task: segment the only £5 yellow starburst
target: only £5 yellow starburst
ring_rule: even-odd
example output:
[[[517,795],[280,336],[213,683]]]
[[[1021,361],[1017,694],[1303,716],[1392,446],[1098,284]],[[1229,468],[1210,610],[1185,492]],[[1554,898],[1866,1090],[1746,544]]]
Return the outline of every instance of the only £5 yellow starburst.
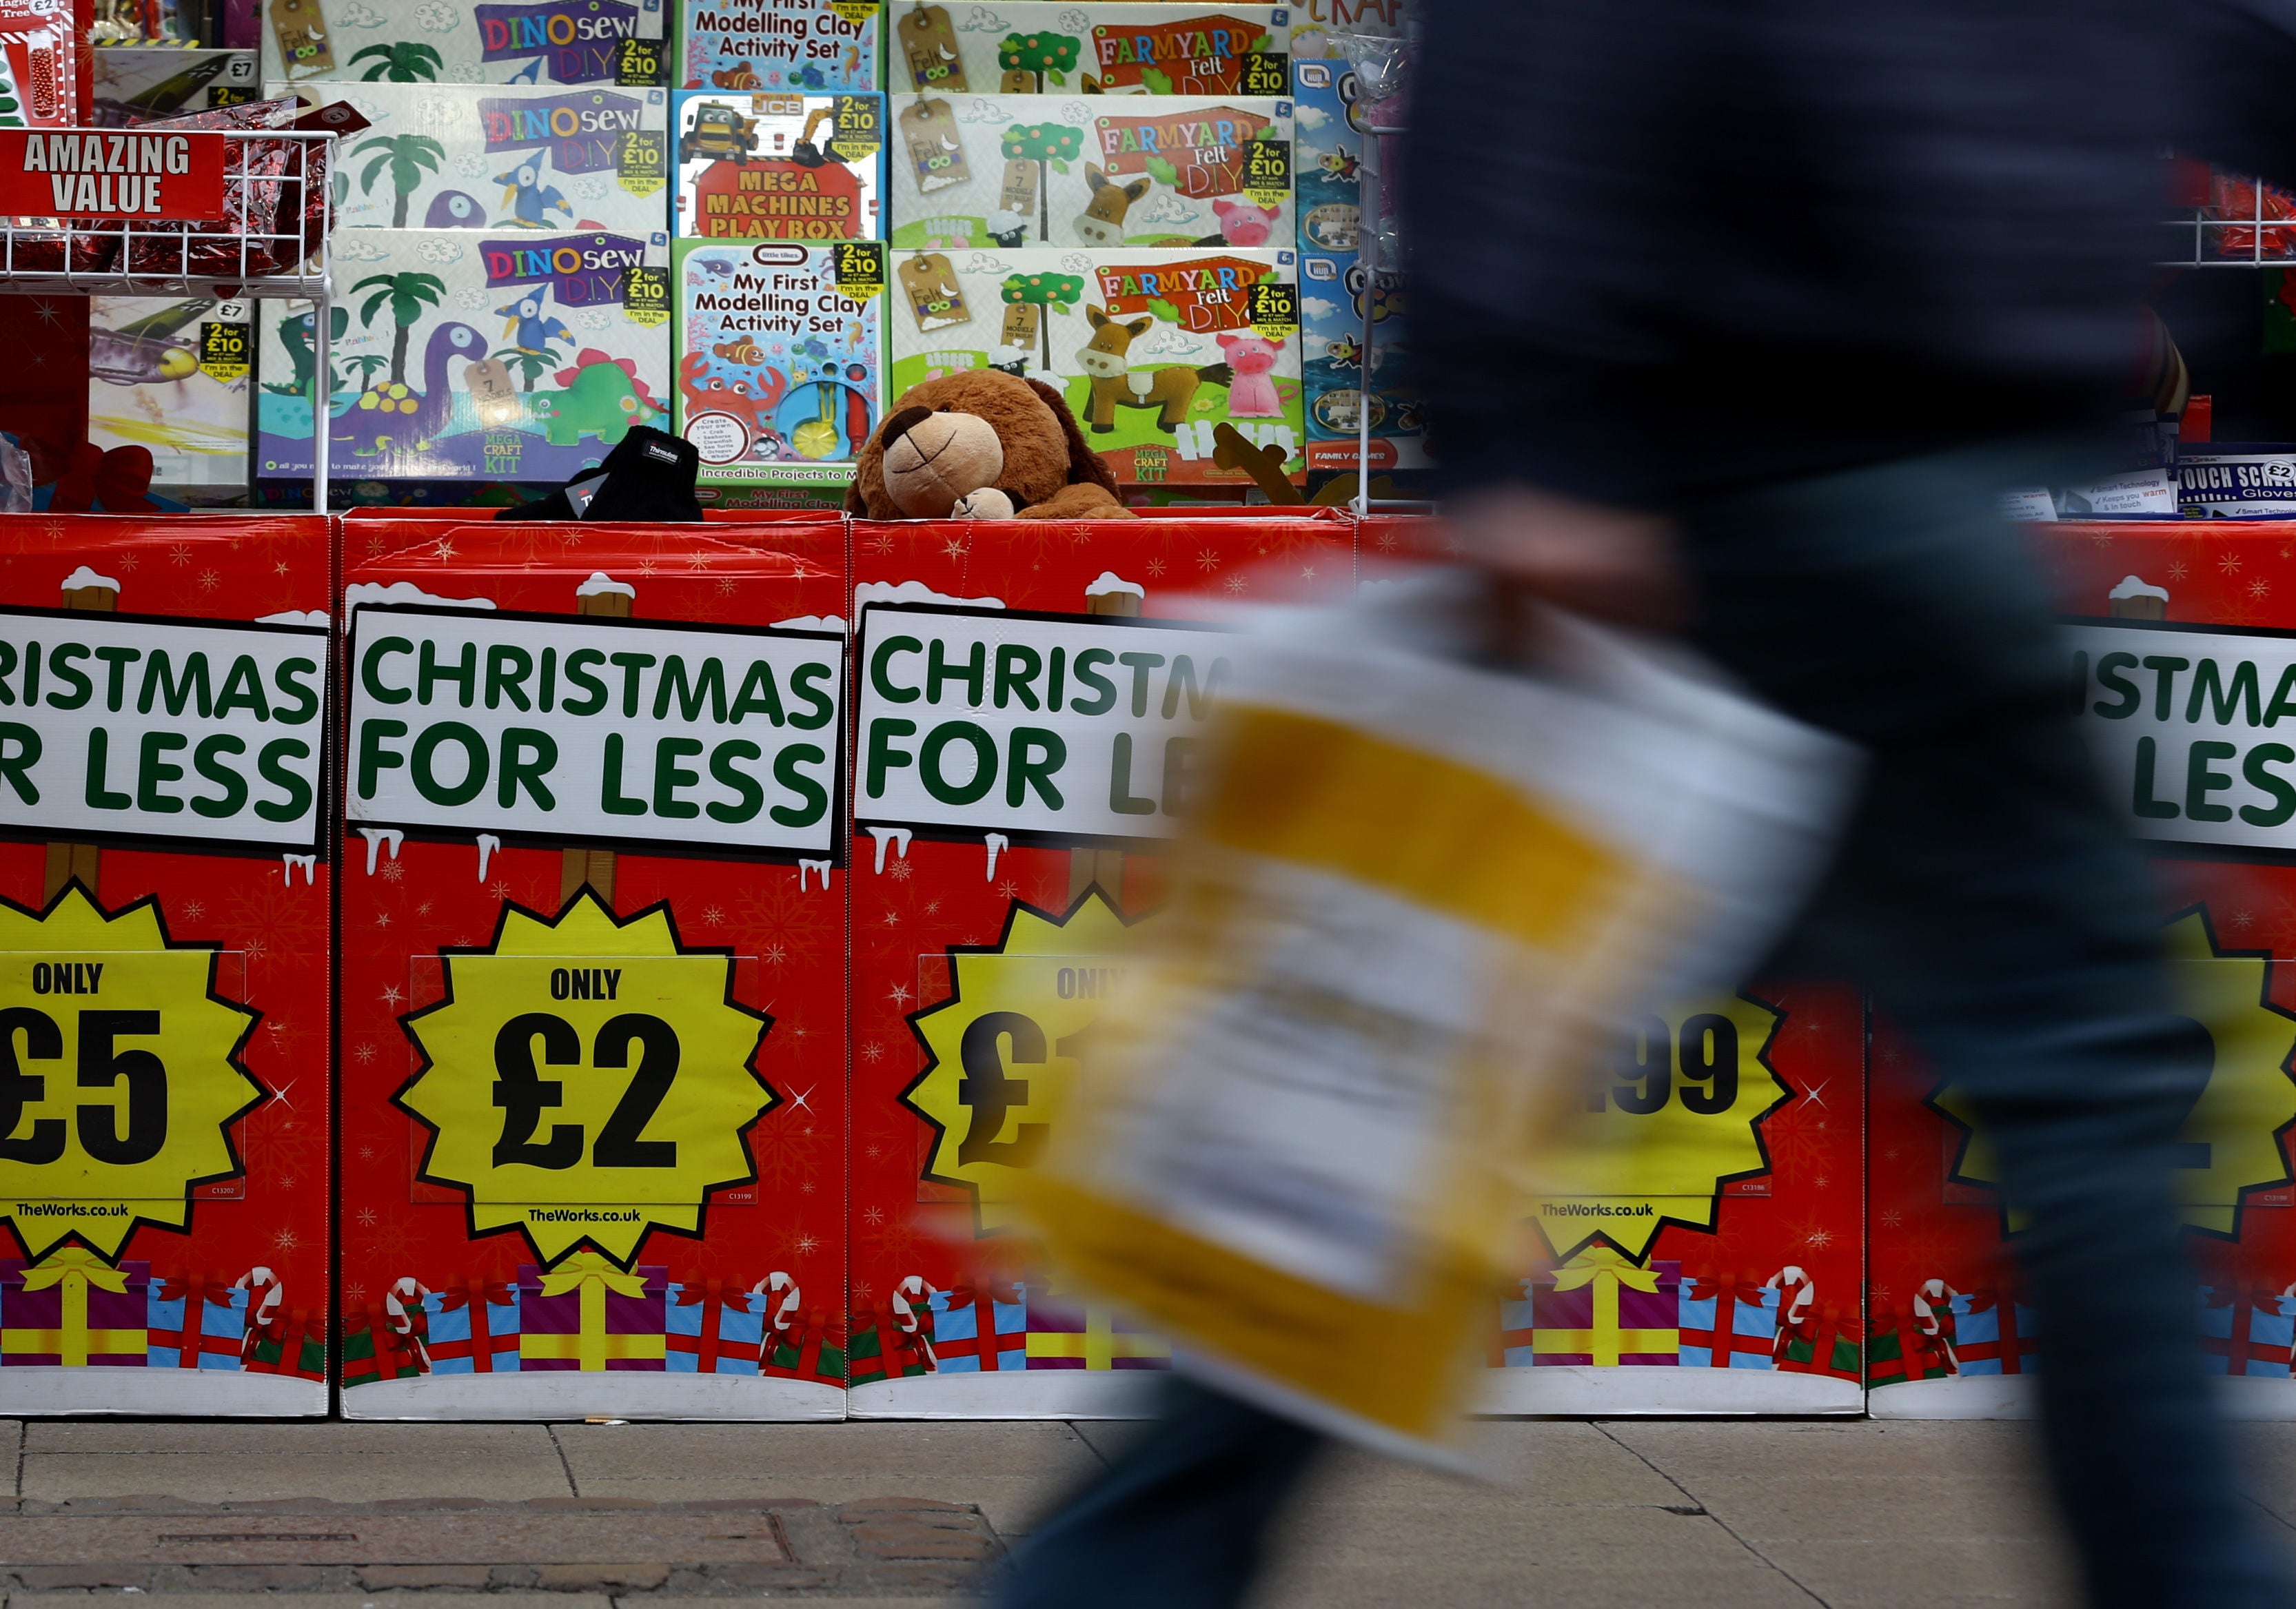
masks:
[[[139,1222],[187,1229],[194,1185],[237,1176],[242,1166],[228,1131],[267,1095],[238,1058],[260,1014],[218,993],[218,949],[170,943],[153,899],[107,914],[75,883],[42,914],[0,901],[0,1207],[35,1258],[75,1236],[102,1256],[117,1259]]]
[[[554,1263],[586,1242],[627,1268],[652,1228],[698,1234],[709,1193],[755,1179],[747,1133],[777,1099],[753,1065],[771,1019],[732,1001],[734,958],[724,950],[684,950],[662,905],[622,921],[586,894],[553,922],[508,905],[492,946],[442,955],[447,998],[403,1019],[424,1062],[395,1099],[433,1133],[421,1176],[467,1193],[472,1234],[521,1229],[545,1263]]]

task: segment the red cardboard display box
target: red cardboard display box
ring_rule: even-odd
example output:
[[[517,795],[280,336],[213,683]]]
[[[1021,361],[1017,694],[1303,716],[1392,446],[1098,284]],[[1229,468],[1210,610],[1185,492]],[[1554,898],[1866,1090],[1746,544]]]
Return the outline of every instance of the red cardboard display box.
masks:
[[[327,1400],[330,1001],[329,548],[327,521],[311,518],[147,518],[0,516],[0,1417],[72,1412],[288,1416],[324,1414]]]
[[[1047,1283],[1012,1213],[1013,1188],[1041,1148],[1065,1088],[1088,1073],[1092,1023],[1124,976],[1119,948],[1127,927],[1156,919],[1160,846],[1185,807],[1193,742],[1225,669],[1205,600],[1344,596],[1352,580],[1351,528],[1343,521],[1261,513],[1256,519],[854,524],[853,1099],[849,1412],[857,1417],[1014,1417],[1133,1413],[1169,1346]]]
[[[2209,1080],[2181,1139],[2178,1191],[2186,1240],[2200,1271],[2199,1322],[2232,1413],[2274,1419],[2296,1413],[2288,1356],[2296,1328],[2296,1188],[2284,1139],[2296,1111],[2296,523],[2270,521],[2113,521],[2035,527],[2068,625],[2067,671],[2110,795],[2151,853],[2164,897],[2165,943],[2182,1009],[2205,1029],[2212,1050]],[[1871,1412],[1882,1417],[2012,1417],[2032,1412],[2030,1376],[2047,1352],[2014,1267],[2015,1223],[2004,1221],[1984,1134],[1960,1092],[1922,1073],[1910,1050],[1877,1033],[1874,1105]]]
[[[346,521],[342,1112],[344,1412],[353,1417],[834,1418],[842,1416],[845,1164],[844,533],[835,521],[734,527],[465,525]]]

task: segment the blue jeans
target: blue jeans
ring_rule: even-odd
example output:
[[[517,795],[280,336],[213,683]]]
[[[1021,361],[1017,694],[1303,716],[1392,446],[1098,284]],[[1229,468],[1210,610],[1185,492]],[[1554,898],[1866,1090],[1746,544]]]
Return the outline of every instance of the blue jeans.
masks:
[[[2051,608],[2021,543],[1994,510],[1995,488],[2047,478],[2005,447],[1907,461],[1710,500],[1685,516],[1686,555],[1698,580],[1703,649],[1777,707],[1861,742],[1873,755],[1868,781],[1824,888],[1766,973],[1857,976],[1940,1077],[1972,1092],[1997,1147],[2005,1202],[2030,1217],[2017,1243],[2048,1343],[2040,1380],[2047,1464],[2095,1605],[2130,1609],[2286,1609],[2296,1598],[2247,1516],[2201,1364],[2193,1276],[2181,1254],[2169,1186],[2173,1141],[2205,1080],[2209,1055],[2170,1005],[2151,879],[2100,795],[2069,708],[2067,660],[2050,626]],[[1247,1591],[1263,1529],[1314,1452],[1313,1433],[1219,1396],[1187,1387],[1166,1421],[1020,1553],[1003,1609],[1226,1609]]]

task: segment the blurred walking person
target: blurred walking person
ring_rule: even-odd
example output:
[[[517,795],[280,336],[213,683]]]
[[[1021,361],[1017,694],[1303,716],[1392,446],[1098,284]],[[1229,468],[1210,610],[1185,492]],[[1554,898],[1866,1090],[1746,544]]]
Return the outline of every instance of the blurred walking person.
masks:
[[[1684,632],[1775,707],[1866,746],[1868,781],[1825,886],[1771,972],[1857,976],[1930,1065],[1980,1101],[2048,1344],[2040,1381],[2047,1465],[2095,1605],[2150,1609],[2261,1609],[2296,1601],[2234,1492],[2226,1434],[2209,1397],[2169,1183],[2175,1138],[2205,1081],[2210,1054],[2169,1001],[2152,887],[2095,781],[2068,707],[2047,597],[1997,499],[2006,486],[2064,483],[2087,469],[2136,361],[2147,258],[2161,249],[2160,150],[2196,127],[2181,96],[2209,103],[2223,125],[2196,136],[2255,172],[2296,148],[2296,111],[2266,86],[2287,48],[2271,4],[2210,11],[2129,0],[1427,0],[1407,151],[1412,340],[1451,516],[1495,581],[1612,620]],[[1005,1609],[1231,1605],[1248,1591],[1267,1525],[1319,1444],[1314,1432],[1194,1385],[1177,1385],[1169,1415],[1020,1554]]]

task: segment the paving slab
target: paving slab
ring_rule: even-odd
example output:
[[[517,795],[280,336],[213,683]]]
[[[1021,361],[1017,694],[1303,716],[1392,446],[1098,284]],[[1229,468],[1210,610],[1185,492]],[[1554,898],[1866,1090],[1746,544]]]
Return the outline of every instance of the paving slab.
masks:
[[[436,1592],[268,1592],[260,1600],[261,1609],[422,1609],[457,1599]],[[483,1605],[518,1605],[527,1609],[615,1609],[609,1595],[509,1589],[465,1596],[470,1609]],[[29,1592],[19,1590],[6,1596],[7,1609],[89,1609],[92,1600],[112,1605],[136,1605],[147,1595],[78,1591]],[[252,1609],[248,1594],[193,1591],[148,1595],[154,1601],[164,1601],[165,1609]]]
[[[245,1454],[261,1457],[296,1456],[470,1455],[555,1457],[550,1426],[541,1424],[206,1421],[38,1420],[27,1424],[23,1445],[27,1454]]]
[[[155,1453],[78,1454],[27,1453],[22,1458],[20,1496],[47,1500],[152,1492],[194,1493],[221,1500],[319,1497],[345,1502],[449,1493],[481,1493],[502,1498],[562,1496],[570,1492],[562,1464],[546,1446],[541,1454],[512,1457],[407,1451],[393,1456]]]
[[[1950,1538],[1900,1534],[1864,1539],[1762,1543],[1762,1553],[1831,1609],[1934,1609],[1938,1605],[2008,1605],[2046,1609],[2076,1609],[2079,1600],[2068,1564],[2056,1542],[1966,1537]]]

